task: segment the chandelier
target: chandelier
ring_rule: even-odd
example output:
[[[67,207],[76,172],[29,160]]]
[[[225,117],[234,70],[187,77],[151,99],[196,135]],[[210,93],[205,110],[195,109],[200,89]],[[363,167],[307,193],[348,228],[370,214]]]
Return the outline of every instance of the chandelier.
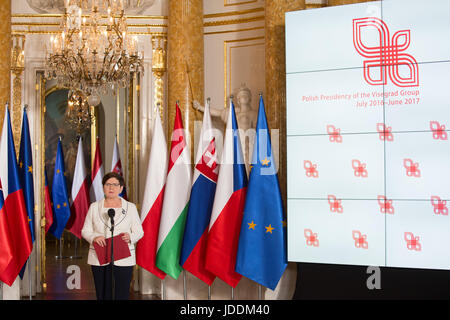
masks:
[[[91,117],[88,103],[84,94],[79,90],[69,92],[68,105],[65,116],[65,121],[68,125],[70,127],[76,131],[78,135],[81,135],[83,131],[87,130],[91,123]]]
[[[58,33],[50,38],[50,44],[46,57],[46,78],[51,79],[56,79],[59,86],[81,91],[87,95],[90,105],[100,102],[98,94],[106,94],[110,90],[114,93],[117,88],[128,86],[134,72],[143,72],[143,53],[138,51],[138,42],[136,36],[131,36],[127,31],[127,25],[123,7],[123,0],[65,0],[65,12],[62,17]]]

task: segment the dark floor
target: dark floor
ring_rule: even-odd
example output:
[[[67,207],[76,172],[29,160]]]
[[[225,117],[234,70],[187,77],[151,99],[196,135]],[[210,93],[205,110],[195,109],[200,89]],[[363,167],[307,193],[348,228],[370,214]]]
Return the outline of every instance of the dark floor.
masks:
[[[46,244],[46,288],[42,293],[38,293],[33,299],[38,300],[96,300],[95,289],[91,269],[87,263],[88,243],[83,240],[77,242],[77,250],[75,253],[75,237],[66,231],[63,237],[62,254],[63,258],[60,258],[59,242],[52,235],[47,235]],[[143,295],[130,289],[130,299],[135,300],[159,300],[161,297],[154,295]],[[74,286],[77,283],[73,280],[75,274],[79,269],[80,279],[79,288],[68,289],[70,285]],[[131,288],[133,287],[133,278]]]

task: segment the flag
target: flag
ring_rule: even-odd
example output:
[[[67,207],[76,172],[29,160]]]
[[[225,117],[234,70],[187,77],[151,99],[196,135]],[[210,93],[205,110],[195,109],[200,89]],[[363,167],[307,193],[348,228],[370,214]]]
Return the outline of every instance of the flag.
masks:
[[[112,159],[111,172],[115,172],[119,174],[123,177],[123,174],[122,167],[117,139],[117,137],[116,137],[114,145]],[[126,200],[127,200],[126,188],[125,184],[123,188],[123,189],[119,196]]]
[[[287,265],[286,248],[286,232],[283,207],[279,184],[272,151],[270,138],[263,100],[261,95],[256,130],[256,137],[253,150],[252,161],[243,219],[240,235],[236,265],[236,272],[274,291]]]
[[[13,247],[7,223],[6,210],[4,205],[3,190],[2,192],[1,182],[0,180],[0,281],[5,282],[7,281],[7,278],[4,278],[3,275],[4,270],[7,268],[13,258]]]
[[[60,138],[58,139],[57,152],[56,156],[53,180],[52,189],[52,197],[54,217],[53,223],[49,230],[56,238],[60,239],[66,225],[70,216],[70,208],[69,204],[67,187],[65,175],[64,157]]]
[[[34,214],[34,195],[33,172],[32,148],[30,136],[28,117],[27,118],[26,107],[23,110],[23,116],[20,145],[19,154],[19,174],[21,185],[23,189],[25,204],[27,210],[28,220],[32,243],[35,241],[35,230],[34,223],[35,225]],[[19,273],[21,280],[25,271],[26,262]]]
[[[6,284],[10,285],[14,282],[29,256],[33,247],[24,197],[20,182],[19,174],[9,113],[9,109],[6,107],[0,144],[0,174],[0,179],[2,186],[4,201],[3,209],[6,216],[7,224],[11,240],[13,257],[8,266],[3,272],[1,277]]]
[[[53,212],[51,199],[50,194],[48,183],[47,172],[45,167],[44,169],[45,178],[44,195],[44,200],[45,220],[45,233],[47,233],[53,223]]]
[[[83,138],[79,137],[78,149],[71,192],[72,199],[72,203],[70,208],[71,212],[70,218],[67,224],[67,229],[76,236],[81,239],[81,230],[83,227],[86,215],[88,211],[90,203],[89,194],[89,186],[88,179],[83,150],[82,139]]]
[[[180,265],[180,258],[181,248],[189,200],[191,184],[191,173],[190,154],[189,147],[186,140],[182,123],[181,112],[177,103],[176,108],[176,115],[174,123],[174,129],[172,134],[171,149],[169,157],[168,171],[167,176],[158,238],[157,251],[156,266],[164,272],[170,275],[172,278],[177,279],[182,269]]]
[[[33,174],[33,170],[32,147],[30,138],[29,125],[26,109],[24,107],[22,126],[19,156],[19,173],[21,184],[23,188],[25,203],[27,210],[30,231],[31,233],[32,242],[36,241],[35,240],[34,215],[34,193]]]
[[[213,273],[229,285],[235,288],[242,276],[235,272],[235,266],[238,243],[247,186],[247,180],[245,164],[243,158],[235,112],[233,103],[231,100],[225,134],[224,143],[221,159],[220,168],[209,228],[207,244],[206,262],[205,266],[207,270]]]
[[[156,255],[158,236],[162,209],[168,163],[167,145],[158,111],[156,117],[154,124],[152,141],[145,186],[141,214],[141,218],[144,235],[138,242],[136,248],[136,258],[137,264],[161,279],[165,278],[166,274],[156,267]]]
[[[215,275],[206,270],[204,266],[205,262],[206,246],[210,219],[218,175],[218,170],[215,141],[212,131],[211,119],[209,109],[209,99],[204,111],[203,122],[196,156],[193,181],[189,204],[180,260],[182,267],[210,286],[215,279]]]
[[[90,191],[90,201],[95,202],[100,200],[104,198],[104,194],[102,181],[104,174],[103,164],[102,161],[99,138],[97,137],[95,154],[94,159],[92,166],[92,170],[91,177],[92,181]]]

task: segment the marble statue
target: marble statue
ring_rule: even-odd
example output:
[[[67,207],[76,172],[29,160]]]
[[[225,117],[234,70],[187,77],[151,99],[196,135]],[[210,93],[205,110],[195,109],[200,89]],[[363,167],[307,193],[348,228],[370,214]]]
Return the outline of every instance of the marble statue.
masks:
[[[249,156],[251,152],[255,135],[255,131],[257,118],[257,111],[251,107],[252,96],[250,89],[243,83],[237,91],[236,96],[235,112],[240,133],[241,144],[246,165],[248,166],[250,160]],[[215,108],[210,106],[210,113],[212,117],[219,118],[225,125],[227,121],[229,110],[229,105],[225,108]],[[203,112],[205,108],[198,101],[194,100],[194,108]],[[246,137],[249,137],[248,145],[246,142]]]

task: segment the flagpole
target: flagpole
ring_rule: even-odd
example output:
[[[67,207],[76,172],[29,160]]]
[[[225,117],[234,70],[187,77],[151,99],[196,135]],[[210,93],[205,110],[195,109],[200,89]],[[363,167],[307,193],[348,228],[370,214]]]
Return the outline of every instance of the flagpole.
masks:
[[[231,287],[231,300],[234,300],[234,289],[235,288]]]
[[[211,287],[212,286],[208,285],[208,300],[211,300]]]
[[[183,271],[183,286],[184,300],[187,300],[187,296],[186,281],[186,273],[184,269]]]
[[[28,275],[29,281],[29,300],[32,300],[32,287],[31,270],[31,264],[30,266],[31,261],[30,256],[27,260]],[[30,255],[31,257],[31,254]]]
[[[74,255],[69,257],[71,258],[69,259],[79,259],[82,257],[77,255],[77,249],[78,239],[74,234],[73,237],[75,237],[74,253]]]
[[[161,288],[162,296],[162,300],[165,300],[165,279],[162,279],[161,282]]]
[[[261,300],[262,300],[262,286],[260,283],[258,286],[258,299]]]

